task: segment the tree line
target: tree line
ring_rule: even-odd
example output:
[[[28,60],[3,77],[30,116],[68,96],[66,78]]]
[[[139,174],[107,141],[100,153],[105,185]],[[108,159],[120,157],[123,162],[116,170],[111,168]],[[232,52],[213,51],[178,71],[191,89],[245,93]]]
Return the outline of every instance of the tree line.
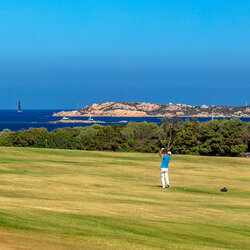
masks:
[[[182,121],[178,117],[170,118],[164,117],[160,126],[154,123],[143,122],[139,123],[133,122],[129,122],[126,126],[120,125],[114,125],[102,126],[96,124],[88,127],[60,128],[48,132],[46,128],[31,128],[28,130],[13,132],[6,128],[0,132],[0,146],[51,148],[67,149],[86,150],[96,150],[128,152],[157,152],[160,148],[165,147],[174,153],[181,154],[209,155],[220,156],[241,156],[250,151],[250,123],[244,122],[238,119],[234,118],[230,120],[216,120],[199,123],[197,119]]]

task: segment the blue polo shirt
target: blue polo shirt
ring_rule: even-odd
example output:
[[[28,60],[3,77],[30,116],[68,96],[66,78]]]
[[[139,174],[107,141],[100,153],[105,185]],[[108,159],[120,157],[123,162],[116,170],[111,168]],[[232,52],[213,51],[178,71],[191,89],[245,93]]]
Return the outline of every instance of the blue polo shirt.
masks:
[[[161,168],[168,168],[168,165],[170,161],[171,157],[167,155],[163,155],[162,158]]]

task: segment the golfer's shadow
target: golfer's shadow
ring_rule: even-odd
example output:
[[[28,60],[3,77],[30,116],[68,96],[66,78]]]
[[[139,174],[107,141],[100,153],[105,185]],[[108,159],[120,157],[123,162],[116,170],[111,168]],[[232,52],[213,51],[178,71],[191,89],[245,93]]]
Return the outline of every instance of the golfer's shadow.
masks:
[[[160,185],[150,185],[151,187],[162,188],[162,186]]]

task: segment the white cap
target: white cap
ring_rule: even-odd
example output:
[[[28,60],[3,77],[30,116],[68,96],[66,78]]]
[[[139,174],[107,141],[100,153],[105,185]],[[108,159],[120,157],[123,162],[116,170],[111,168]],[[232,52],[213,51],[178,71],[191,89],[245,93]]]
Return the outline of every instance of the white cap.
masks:
[[[171,154],[170,150],[167,154],[171,155]]]

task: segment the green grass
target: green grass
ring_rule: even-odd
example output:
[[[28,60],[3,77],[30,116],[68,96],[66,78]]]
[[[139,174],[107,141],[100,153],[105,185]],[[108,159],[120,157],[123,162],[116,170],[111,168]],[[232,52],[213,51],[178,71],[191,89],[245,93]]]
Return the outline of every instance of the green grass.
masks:
[[[228,158],[173,155],[170,165],[169,173],[172,189],[162,189],[159,170],[161,159],[155,154],[100,152],[95,152],[26,148],[0,148],[0,249],[180,249],[247,249],[250,245],[250,158]],[[222,187],[227,187],[229,191],[225,193],[219,192]]]

